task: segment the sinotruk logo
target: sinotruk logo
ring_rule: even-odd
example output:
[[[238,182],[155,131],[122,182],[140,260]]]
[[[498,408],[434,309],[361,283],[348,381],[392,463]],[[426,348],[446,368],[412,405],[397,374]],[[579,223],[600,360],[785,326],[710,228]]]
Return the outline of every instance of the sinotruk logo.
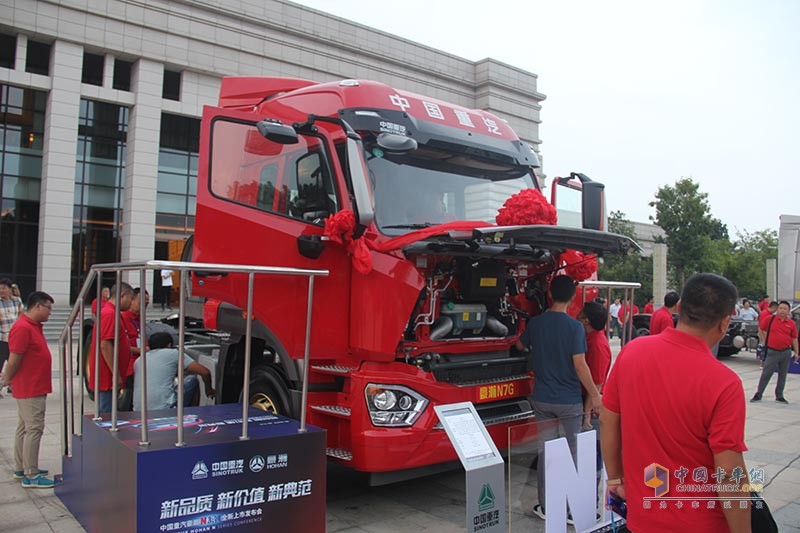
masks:
[[[654,489],[655,497],[661,497],[669,492],[669,470],[666,468],[656,463],[653,463],[644,469],[644,484]]]

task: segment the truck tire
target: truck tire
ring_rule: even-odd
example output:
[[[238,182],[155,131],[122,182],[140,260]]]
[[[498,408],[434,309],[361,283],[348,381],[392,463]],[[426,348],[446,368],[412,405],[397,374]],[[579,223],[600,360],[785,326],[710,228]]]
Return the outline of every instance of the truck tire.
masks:
[[[641,327],[636,330],[637,337],[647,336],[651,335],[648,328]]]
[[[281,375],[275,368],[269,367],[258,367],[253,369],[250,385],[249,398],[249,403],[252,407],[283,416],[291,416],[289,409],[289,394],[288,389]]]

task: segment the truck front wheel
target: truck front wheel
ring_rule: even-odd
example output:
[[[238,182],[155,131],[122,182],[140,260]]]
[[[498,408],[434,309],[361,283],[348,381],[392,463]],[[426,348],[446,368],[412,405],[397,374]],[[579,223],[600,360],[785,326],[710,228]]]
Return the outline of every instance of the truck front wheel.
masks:
[[[269,367],[260,367],[254,369],[251,379],[249,395],[249,405],[258,409],[268,412],[285,416],[291,416],[289,412],[289,395],[287,386],[277,370]]]

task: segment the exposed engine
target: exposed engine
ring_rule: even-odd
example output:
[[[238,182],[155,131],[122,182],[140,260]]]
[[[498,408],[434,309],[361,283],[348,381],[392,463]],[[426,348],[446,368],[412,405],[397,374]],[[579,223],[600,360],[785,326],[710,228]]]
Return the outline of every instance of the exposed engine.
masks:
[[[527,273],[526,269],[499,260],[459,258],[439,259],[432,267],[426,263],[435,259],[430,256],[418,256],[416,260],[418,268],[424,272],[426,277],[426,287],[422,290],[406,334],[406,340],[414,341],[481,338],[503,338],[516,333],[519,317],[510,304],[508,296],[516,296],[522,291],[526,292],[524,277]]]

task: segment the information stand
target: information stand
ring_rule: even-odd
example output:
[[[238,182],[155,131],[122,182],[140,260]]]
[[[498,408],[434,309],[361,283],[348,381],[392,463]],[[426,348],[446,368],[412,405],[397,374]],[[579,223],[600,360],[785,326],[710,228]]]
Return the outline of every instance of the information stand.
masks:
[[[505,496],[504,462],[471,401],[433,407],[457,453],[466,473],[466,525],[468,533],[485,532],[505,532],[507,528]]]
[[[89,415],[83,418],[83,437],[73,436],[73,455],[63,457],[63,482],[56,487],[56,494],[88,532],[163,532],[238,531],[324,532],[326,476],[325,431],[309,426],[301,434],[297,421],[251,408],[248,419],[250,439],[241,440],[242,406],[235,404],[184,409],[185,446],[175,446],[176,410],[148,412],[149,446],[139,446],[141,423],[137,413],[119,413],[118,432],[111,432],[108,418],[96,421]]]

